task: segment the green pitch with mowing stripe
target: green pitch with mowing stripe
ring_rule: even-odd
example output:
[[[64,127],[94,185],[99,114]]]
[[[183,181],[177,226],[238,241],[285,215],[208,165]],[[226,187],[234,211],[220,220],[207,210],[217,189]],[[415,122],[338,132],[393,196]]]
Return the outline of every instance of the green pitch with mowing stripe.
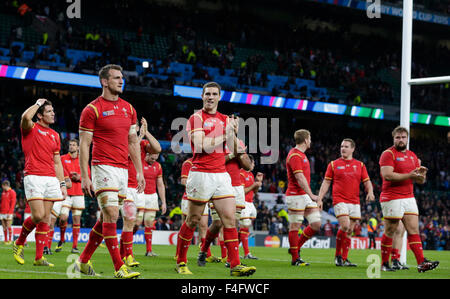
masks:
[[[301,253],[303,259],[311,264],[310,266],[302,267],[295,267],[290,265],[290,256],[285,248],[275,248],[251,247],[251,253],[260,260],[241,260],[244,264],[256,266],[257,272],[247,279],[358,279],[377,278],[378,274],[380,279],[450,279],[450,251],[424,251],[424,256],[431,260],[440,260],[440,265],[434,270],[423,273],[417,272],[415,259],[412,252],[408,251],[407,262],[411,269],[392,272],[378,272],[380,250],[351,250],[349,254],[349,260],[359,266],[354,268],[338,267],[334,266],[334,249],[303,249]],[[145,245],[134,245],[135,259],[142,264],[133,270],[141,272],[140,278],[155,279],[231,279],[228,268],[222,263],[208,263],[204,268],[196,265],[198,246],[191,245],[188,254],[188,266],[194,275],[180,275],[175,272],[175,262],[174,258],[175,246],[163,245],[153,245],[153,251],[160,255],[156,257],[145,257]],[[12,253],[12,245],[6,245],[1,242],[0,247],[0,279],[61,279],[78,278],[73,269],[74,263],[78,255],[70,253],[72,243],[66,243],[62,252],[54,253],[55,242],[53,248],[53,255],[45,256],[56,267],[39,267],[33,266],[35,247],[34,242],[24,249],[25,259],[25,265],[19,265],[14,259]],[[95,278],[82,275],[79,278],[98,279],[113,279],[113,265],[107,249],[99,247],[93,256],[92,260],[95,271],[102,276]],[[221,255],[219,246],[212,246],[213,255]],[[84,247],[86,243],[79,243],[80,252]]]

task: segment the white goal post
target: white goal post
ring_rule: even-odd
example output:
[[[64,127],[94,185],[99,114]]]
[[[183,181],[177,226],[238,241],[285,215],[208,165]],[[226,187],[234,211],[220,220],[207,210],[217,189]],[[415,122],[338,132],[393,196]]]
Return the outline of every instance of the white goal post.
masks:
[[[403,0],[403,12],[402,35],[402,58],[401,81],[401,92],[400,115],[400,125],[406,128],[410,131],[410,97],[411,85],[437,84],[440,83],[450,82],[450,76],[432,77],[416,79],[411,79],[412,44],[413,5],[413,0]],[[403,244],[401,252],[400,262],[406,265],[407,243],[407,233],[404,233],[403,238]],[[408,143],[408,149],[409,147],[409,141]]]

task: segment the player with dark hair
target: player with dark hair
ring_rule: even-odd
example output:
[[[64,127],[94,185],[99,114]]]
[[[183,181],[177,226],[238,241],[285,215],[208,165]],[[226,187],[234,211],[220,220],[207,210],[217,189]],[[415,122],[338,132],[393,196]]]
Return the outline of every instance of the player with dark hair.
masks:
[[[4,235],[4,241],[5,245],[9,245],[13,242],[12,235],[12,229],[11,225],[12,223],[14,210],[16,202],[16,192],[12,189],[8,180],[4,180],[2,183],[2,190],[0,208],[0,218],[3,229]]]
[[[15,260],[20,264],[24,264],[23,246],[29,233],[36,228],[35,236],[36,240],[36,251],[35,260],[33,264],[37,266],[55,266],[49,263],[43,255],[44,248],[47,244],[47,234],[49,230],[50,216],[54,201],[61,201],[66,197],[67,192],[63,168],[60,157],[60,135],[49,126],[55,122],[55,114],[52,103],[45,99],[38,99],[35,104],[31,106],[22,114],[20,126],[22,135],[22,147],[25,157],[24,182],[25,195],[30,206],[31,212],[31,216],[24,221],[19,238],[13,244],[13,255]],[[36,114],[37,121],[33,123],[33,118]]]
[[[75,269],[87,275],[95,275],[90,258],[104,238],[115,269],[114,278],[134,278],[140,275],[125,265],[120,255],[116,226],[119,214],[119,204],[127,197],[128,169],[128,154],[136,168],[137,188],[138,192],[143,192],[145,185],[142,169],[139,141],[136,130],[137,115],[134,107],[119,96],[122,92],[123,81],[122,68],[117,65],[106,65],[99,72],[100,81],[102,85],[102,95],[87,105],[82,111],[79,125],[80,135],[80,162],[82,191],[86,194],[95,195],[101,210],[100,218],[91,230],[88,242],[76,263]],[[92,143],[92,182],[88,172],[89,151]]]
[[[61,157],[62,164],[67,174],[66,180],[70,180],[71,184],[71,188],[68,188],[68,196],[62,203],[61,209],[59,215],[59,220],[60,234],[61,238],[55,250],[55,253],[61,251],[66,238],[64,237],[70,211],[72,211],[72,235],[73,243],[71,253],[79,253],[77,246],[81,223],[81,216],[85,206],[85,200],[83,192],[81,188],[81,175],[79,159],[79,143],[78,139],[71,139],[69,142],[69,148],[68,153],[62,156]],[[90,169],[88,169],[89,174],[90,176]]]
[[[238,237],[235,214],[236,206],[233,189],[231,185],[231,179],[225,168],[225,143],[234,144],[238,127],[237,119],[227,117],[217,111],[221,90],[220,85],[214,82],[204,84],[202,93],[203,109],[196,112],[189,118],[187,125],[188,135],[191,141],[191,146],[193,154],[193,165],[187,178],[186,193],[189,201],[188,214],[185,221],[180,229],[177,249],[178,253],[176,271],[181,274],[192,274],[187,267],[187,252],[196,227],[200,220],[206,204],[212,199],[214,206],[224,226],[224,238],[230,260],[230,276],[246,276],[251,275],[256,271],[256,267],[248,267],[241,264],[238,249]]]
[[[393,146],[384,151],[379,159],[380,171],[383,183],[380,199],[385,225],[384,233],[381,240],[381,259],[383,271],[396,271],[388,265],[392,247],[393,237],[401,220],[408,234],[408,243],[415,256],[418,265],[417,268],[419,272],[423,272],[434,269],[439,265],[439,261],[430,261],[423,256],[423,250],[420,236],[418,219],[419,213],[413,190],[413,183],[424,184],[426,180],[427,168],[422,165],[415,153],[407,149],[409,132],[406,128],[399,126],[392,131],[393,142]]]
[[[156,256],[158,255],[152,251],[152,230],[153,222],[156,217],[156,212],[160,209],[158,201],[159,197],[161,200],[161,215],[165,214],[167,210],[165,188],[163,177],[163,172],[161,164],[157,160],[160,154],[154,153],[147,153],[144,160],[145,160],[143,170],[146,183],[146,187],[144,191],[144,218],[146,250],[145,256]]]

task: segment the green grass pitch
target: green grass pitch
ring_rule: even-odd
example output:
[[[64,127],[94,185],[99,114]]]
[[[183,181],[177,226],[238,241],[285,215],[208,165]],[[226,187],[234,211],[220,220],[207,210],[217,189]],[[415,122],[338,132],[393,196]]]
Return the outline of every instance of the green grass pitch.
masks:
[[[257,272],[247,279],[367,279],[369,275],[377,275],[376,267],[370,267],[380,256],[380,250],[351,250],[348,258],[359,266],[355,268],[339,267],[334,266],[334,249],[302,249],[302,258],[312,265],[305,267],[295,267],[290,265],[290,256],[285,248],[250,247],[252,254],[260,258],[257,260],[242,260],[244,264],[256,266]],[[153,251],[160,255],[156,257],[144,257],[145,245],[134,245],[134,257],[142,264],[137,268],[133,268],[141,273],[140,279],[231,279],[228,269],[221,263],[207,263],[206,267],[198,267],[196,262],[197,254],[199,250],[198,246],[191,245],[188,254],[188,266],[194,275],[180,275],[175,272],[175,262],[174,258],[175,246],[163,245],[153,245]],[[16,263],[12,255],[12,246],[0,243],[0,279],[69,279],[76,275],[73,269],[74,262],[78,255],[70,254],[71,243],[66,243],[63,251],[46,257],[56,267],[39,267],[33,266],[35,247],[34,243],[30,243],[25,249],[25,265],[20,265]],[[440,264],[437,269],[423,273],[417,272],[415,259],[411,251],[408,251],[407,262],[411,269],[393,272],[378,272],[380,276],[374,278],[389,279],[450,279],[450,251],[424,251],[424,256],[432,260],[439,260]],[[99,247],[93,256],[92,260],[95,271],[102,277],[94,278],[81,275],[80,278],[97,279],[113,279],[113,265],[107,249]],[[221,249],[217,246],[212,246],[213,255],[219,255]],[[79,250],[84,249],[85,243],[79,243]],[[240,251],[242,256],[242,247]]]

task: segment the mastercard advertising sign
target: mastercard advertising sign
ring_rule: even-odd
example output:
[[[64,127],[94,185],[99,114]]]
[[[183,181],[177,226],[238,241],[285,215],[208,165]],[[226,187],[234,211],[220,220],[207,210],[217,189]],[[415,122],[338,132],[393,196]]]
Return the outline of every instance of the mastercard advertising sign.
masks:
[[[265,237],[264,242],[264,246],[267,247],[279,248],[281,243],[279,237],[277,236],[271,236],[269,235]]]

